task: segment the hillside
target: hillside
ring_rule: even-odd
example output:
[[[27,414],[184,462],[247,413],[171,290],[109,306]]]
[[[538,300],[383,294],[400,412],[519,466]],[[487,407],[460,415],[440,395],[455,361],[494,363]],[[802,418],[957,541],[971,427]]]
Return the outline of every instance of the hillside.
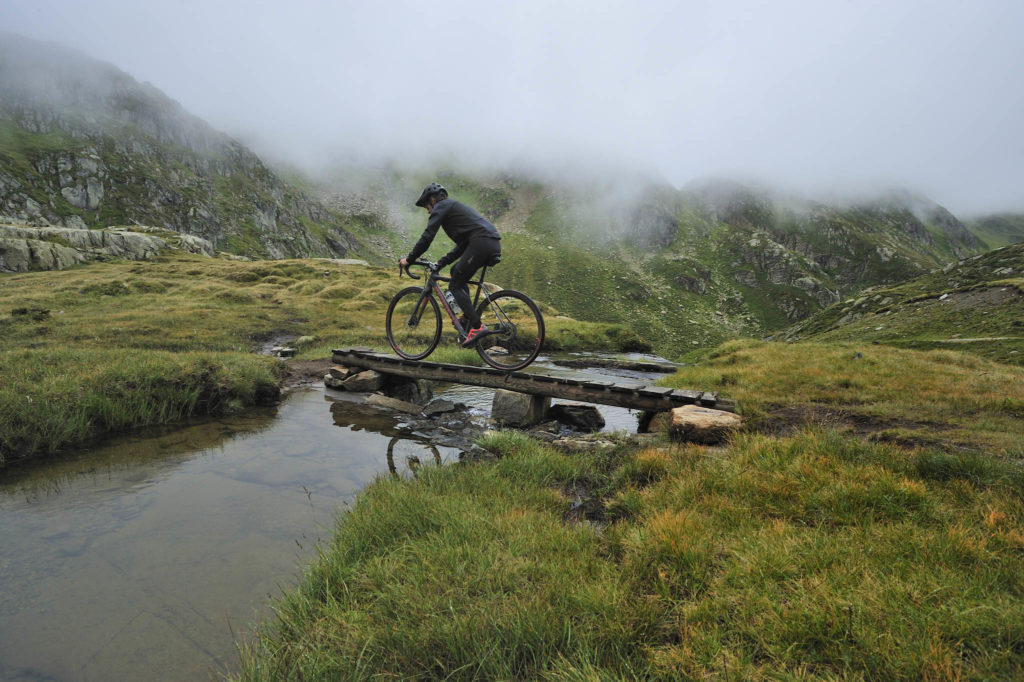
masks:
[[[276,175],[252,151],[193,116],[150,84],[141,84],[115,67],[58,46],[3,33],[0,43],[0,215],[12,222],[85,228],[125,225],[152,225],[205,238],[218,249],[255,257],[321,256],[377,258],[358,230],[362,226],[331,210]]]
[[[388,252],[396,259],[407,251],[425,225],[425,215],[411,206],[423,184],[436,178],[448,187],[453,197],[473,205],[496,224],[503,234],[504,262],[488,276],[506,287],[518,288],[576,318],[631,324],[661,352],[670,358],[738,336],[758,336],[781,329],[867,287],[903,281],[984,249],[984,245],[958,220],[935,202],[903,192],[847,206],[799,200],[725,181],[707,181],[681,189],[644,179],[555,181],[528,174],[440,172],[431,174],[394,168],[344,169],[319,183],[320,196],[327,205],[372,216],[389,231]],[[449,248],[442,236],[427,255],[437,258]]]
[[[1024,241],[1024,214],[1002,213],[978,218],[970,222],[971,229],[991,248],[996,248],[1010,244]]]
[[[780,334],[780,339],[795,340],[877,342],[900,347],[920,349],[942,348],[967,351],[1003,362],[1024,365],[1024,243],[1019,243],[966,259],[906,282],[891,286],[879,286],[863,291],[859,296],[834,305]]]

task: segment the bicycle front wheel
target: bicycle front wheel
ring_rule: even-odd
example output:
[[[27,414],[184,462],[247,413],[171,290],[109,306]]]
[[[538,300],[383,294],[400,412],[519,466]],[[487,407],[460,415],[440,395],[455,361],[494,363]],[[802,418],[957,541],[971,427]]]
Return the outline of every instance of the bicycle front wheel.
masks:
[[[536,358],[542,347],[545,332],[543,318],[537,305],[525,294],[512,290],[503,290],[489,295],[477,308],[482,321],[488,328],[488,333],[480,338],[475,347],[481,358],[489,365],[500,370],[513,371],[525,368]]]
[[[441,336],[441,316],[438,304],[432,296],[423,297],[423,287],[407,287],[396,294],[391,300],[386,315],[386,335],[391,346],[398,355],[406,359],[419,360],[429,355],[436,348]]]

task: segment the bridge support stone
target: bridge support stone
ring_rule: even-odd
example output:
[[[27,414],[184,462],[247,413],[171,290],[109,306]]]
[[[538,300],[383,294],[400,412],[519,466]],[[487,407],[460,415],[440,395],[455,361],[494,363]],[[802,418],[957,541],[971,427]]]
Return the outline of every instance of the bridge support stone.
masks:
[[[534,395],[501,389],[497,389],[493,398],[491,415],[493,419],[501,425],[516,426],[529,426],[540,423],[551,404],[551,397]]]

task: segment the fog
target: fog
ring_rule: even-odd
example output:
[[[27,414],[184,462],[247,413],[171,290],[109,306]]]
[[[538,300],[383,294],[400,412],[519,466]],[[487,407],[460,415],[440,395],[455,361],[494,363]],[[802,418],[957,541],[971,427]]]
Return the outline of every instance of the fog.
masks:
[[[495,167],[527,164],[569,173],[570,169],[643,171],[679,186],[706,176],[746,178],[797,192],[857,192],[898,185],[927,195],[961,215],[1024,208],[1024,3],[1019,0],[848,0],[585,2],[373,2],[195,0],[155,3],[120,0],[2,0],[0,29],[73,47],[153,84],[192,112],[264,154],[314,169],[336,161],[422,163],[442,156]]]

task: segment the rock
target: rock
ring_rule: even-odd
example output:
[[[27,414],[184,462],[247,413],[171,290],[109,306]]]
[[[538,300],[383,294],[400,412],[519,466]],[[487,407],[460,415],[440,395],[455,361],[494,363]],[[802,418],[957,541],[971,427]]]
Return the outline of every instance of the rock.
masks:
[[[425,415],[429,416],[457,411],[457,404],[452,401],[438,398],[430,401],[423,407],[422,412]]]
[[[722,442],[742,424],[742,417],[732,413],[691,405],[672,409],[669,430],[670,437],[674,440],[693,442],[704,444],[717,444]]]
[[[492,402],[491,417],[500,424],[511,426],[528,426],[538,423],[544,416],[551,403],[551,398],[547,396],[538,396],[501,389],[497,389]]]
[[[423,380],[416,380],[393,376],[386,376],[382,390],[388,396],[401,400],[422,405],[426,404],[433,396],[430,382]]]
[[[610,441],[561,438],[552,442],[551,445],[557,449],[567,452],[585,452],[604,451],[614,448],[615,444]]]
[[[77,250],[57,243],[34,239],[24,239],[4,238],[0,231],[0,272],[26,272],[32,270],[60,270],[83,262],[87,259]]]
[[[540,441],[550,443],[559,438],[562,430],[562,425],[558,422],[553,420],[543,422],[534,426],[525,432],[532,438]]]
[[[343,380],[339,379],[335,377],[330,374],[326,374],[324,377],[324,385],[328,388],[336,390],[344,390]]]
[[[641,418],[638,430],[639,433],[663,433],[669,431],[672,418],[671,412],[658,412],[656,413],[645,413]]]
[[[473,444],[471,447],[459,453],[459,462],[473,462],[485,460],[493,460],[497,458],[495,454],[485,449],[478,445]]]
[[[597,408],[591,405],[577,405],[559,404],[549,408],[546,414],[546,418],[555,420],[576,430],[588,432],[597,431],[604,427],[605,421]]]
[[[355,374],[354,370],[344,366],[338,365],[333,365],[329,370],[329,375],[334,378],[340,381],[343,381],[351,376]]]
[[[419,414],[421,410],[420,406],[415,404],[393,398],[375,393],[367,397],[364,404],[391,409],[412,414]]]
[[[343,381],[343,388],[348,391],[357,392],[375,392],[381,389],[384,384],[384,376],[373,370],[366,370],[353,375]]]

